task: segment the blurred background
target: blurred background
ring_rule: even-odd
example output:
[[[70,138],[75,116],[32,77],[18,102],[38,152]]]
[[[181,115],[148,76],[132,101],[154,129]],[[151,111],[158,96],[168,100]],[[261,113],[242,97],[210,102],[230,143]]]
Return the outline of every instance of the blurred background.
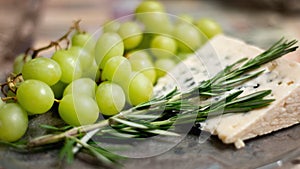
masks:
[[[0,0],[0,48],[1,52],[0,61],[6,60],[10,60],[17,54],[25,50],[30,46],[39,47],[47,44],[52,40],[59,38],[65,32],[66,32],[74,20],[81,19],[81,26],[88,31],[94,32],[106,21],[132,13],[135,7],[140,1],[140,0],[76,0],[53,1],[37,0]],[[231,0],[161,0],[165,5],[168,12],[175,15],[184,14],[190,14],[196,18],[205,17],[213,18],[221,24],[225,33],[261,47],[265,47],[274,41],[283,36],[290,38],[300,38],[300,3],[296,0],[251,0],[247,1]]]
[[[0,0],[0,78],[10,72],[13,59],[19,54],[23,52],[30,47],[37,48],[47,45],[52,41],[57,39],[65,33],[75,20],[81,19],[80,25],[83,29],[92,33],[98,30],[106,22],[133,13],[135,7],[141,0],[75,0],[52,1],[40,0]],[[250,0],[246,1],[232,0],[160,0],[165,6],[168,13],[176,15],[184,14],[188,14],[196,18],[207,17],[214,19],[222,26],[224,33],[260,47],[264,49],[282,37],[293,39],[300,39],[300,4],[298,0]],[[286,57],[299,61],[300,51]]]

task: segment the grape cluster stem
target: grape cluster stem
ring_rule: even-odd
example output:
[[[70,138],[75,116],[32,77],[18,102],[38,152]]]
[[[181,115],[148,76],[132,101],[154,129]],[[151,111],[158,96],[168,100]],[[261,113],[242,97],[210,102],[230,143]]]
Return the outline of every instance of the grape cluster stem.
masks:
[[[66,33],[61,37],[58,40],[50,42],[50,44],[46,46],[42,47],[38,49],[29,48],[25,53],[24,61],[31,51],[32,53],[32,58],[34,58],[38,57],[38,54],[43,51],[46,50],[47,50],[53,47],[57,50],[57,48],[61,49],[60,43],[63,41],[66,41],[66,48],[68,48],[70,43],[68,36],[74,31],[81,32],[85,32],[81,30],[79,25],[80,21],[81,20],[76,20]]]

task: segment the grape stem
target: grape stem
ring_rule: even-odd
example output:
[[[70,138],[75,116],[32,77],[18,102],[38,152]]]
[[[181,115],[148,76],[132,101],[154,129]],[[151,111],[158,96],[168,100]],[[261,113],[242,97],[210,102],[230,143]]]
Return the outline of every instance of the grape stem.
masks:
[[[1,83],[0,85],[1,91],[6,97],[8,95],[6,89],[5,91],[5,86],[9,87],[8,88],[8,90],[13,91],[11,92],[16,93],[17,87],[17,83],[24,81],[22,75],[20,74],[14,75],[12,74],[8,76],[5,83]]]
[[[32,52],[32,59],[36,58],[41,51],[47,50],[53,47],[58,48],[56,47],[61,48],[60,43],[61,42],[65,40],[66,42],[66,48],[68,48],[70,43],[68,36],[75,30],[79,32],[85,32],[81,30],[80,29],[79,25],[80,21],[81,20],[76,20],[66,33],[61,37],[58,40],[50,42],[50,44],[46,46],[42,47],[38,49],[36,49],[30,48],[26,50],[24,60],[24,62],[26,58],[29,54],[29,52]]]
[[[9,100],[13,100],[16,101],[18,99],[14,96],[12,97],[7,97],[1,98],[3,102],[4,100],[5,102]]]

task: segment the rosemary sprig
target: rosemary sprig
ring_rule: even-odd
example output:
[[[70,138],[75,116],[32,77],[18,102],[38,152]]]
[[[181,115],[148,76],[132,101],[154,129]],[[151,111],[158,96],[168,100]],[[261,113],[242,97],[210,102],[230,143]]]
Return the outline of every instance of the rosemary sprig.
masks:
[[[264,52],[253,58],[248,60],[247,62],[240,66],[237,66],[247,60],[247,58],[244,58],[228,66],[222,71],[217,74],[209,80],[203,81],[196,87],[182,94],[186,95],[197,94],[202,95],[215,96],[220,94],[226,91],[233,89],[236,85],[244,83],[244,82],[260,75],[264,70],[248,74],[247,73],[252,71],[267,63],[272,61],[286,54],[296,50],[298,46],[293,47],[297,42],[297,40],[293,40],[289,42],[282,38],[267,50]]]
[[[246,112],[269,105],[274,99],[265,99],[271,92],[270,90],[254,92],[244,96],[240,96],[243,91],[229,92],[236,87],[260,75],[264,70],[254,71],[264,64],[274,60],[290,52],[295,51],[298,47],[293,47],[297,41],[295,40],[289,42],[282,39],[264,52],[252,59],[242,59],[233,64],[228,66],[223,70],[210,79],[201,82],[195,87],[185,92],[181,92],[176,88],[168,93],[132,108],[125,110],[114,116],[110,117],[106,120],[102,120],[95,124],[76,127],[70,129],[62,130],[58,128],[47,126],[42,126],[57,132],[61,131],[61,133],[42,136],[31,140],[27,143],[27,147],[31,148],[59,142],[65,141],[65,144],[61,151],[61,157],[65,157],[70,162],[73,158],[74,154],[82,148],[87,150],[101,160],[107,163],[115,162],[118,157],[93,144],[89,144],[89,140],[96,135],[102,136],[106,134],[110,135],[116,138],[143,138],[159,134],[160,135],[175,136],[179,135],[174,130],[176,125],[198,122],[202,122],[210,115],[214,116],[223,113],[239,113]],[[222,95],[219,100],[210,99],[210,103],[202,102],[195,104],[192,100],[199,97],[203,99],[207,99]],[[156,112],[162,112],[160,115]]]

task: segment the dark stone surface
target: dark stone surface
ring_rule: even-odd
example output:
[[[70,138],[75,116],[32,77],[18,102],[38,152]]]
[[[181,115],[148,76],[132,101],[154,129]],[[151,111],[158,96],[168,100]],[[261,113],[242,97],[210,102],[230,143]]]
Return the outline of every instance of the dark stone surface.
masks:
[[[137,156],[120,161],[123,166],[105,166],[94,159],[94,158],[82,153],[78,153],[76,160],[71,164],[62,164],[58,158],[58,149],[54,149],[42,152],[34,153],[18,153],[6,147],[1,147],[0,156],[0,166],[5,169],[34,169],[38,167],[40,169],[58,168],[75,169],[95,169],[108,168],[117,169],[119,168],[130,169],[206,169],[245,168],[246,169],[255,168],[283,158],[287,157],[290,151],[300,147],[300,140],[299,136],[300,130],[300,125],[296,125],[296,126],[253,139],[246,142],[246,147],[237,151],[233,145],[224,145],[219,139],[214,136],[209,137],[204,143],[199,143],[199,135],[192,133],[188,134],[181,142],[167,151],[152,157],[140,158]],[[140,143],[134,147],[134,153],[145,155],[150,155],[153,144],[157,147],[165,147],[164,141],[171,143],[173,138],[167,138],[163,141],[153,141],[153,140]],[[285,165],[296,165],[297,160],[295,157],[290,159]]]

